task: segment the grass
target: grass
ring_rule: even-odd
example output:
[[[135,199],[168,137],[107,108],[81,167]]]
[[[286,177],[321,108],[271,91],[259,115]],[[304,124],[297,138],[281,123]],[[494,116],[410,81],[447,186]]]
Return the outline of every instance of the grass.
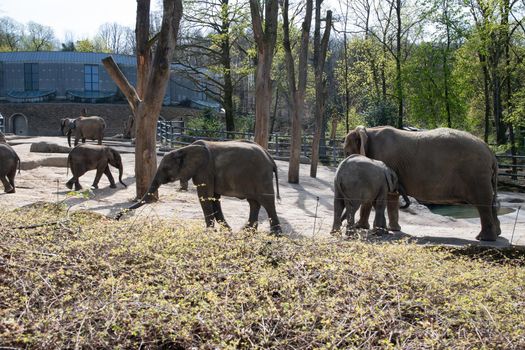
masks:
[[[76,212],[66,216],[64,209],[49,205],[0,212],[0,346],[19,348],[239,348],[307,349],[312,348],[415,349],[525,349],[525,257],[521,254],[424,247],[407,243],[369,243],[355,240],[317,239],[292,240],[285,237],[277,238],[261,232],[228,232],[202,229],[202,224],[152,220],[116,222],[90,212]]]

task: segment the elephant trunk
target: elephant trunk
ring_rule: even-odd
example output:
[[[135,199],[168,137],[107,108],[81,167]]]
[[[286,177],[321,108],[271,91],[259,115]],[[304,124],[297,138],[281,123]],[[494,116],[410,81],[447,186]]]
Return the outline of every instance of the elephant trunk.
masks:
[[[399,184],[399,193],[400,193],[402,197],[405,202],[405,204],[404,205],[399,208],[401,209],[405,209],[409,207],[411,203],[409,198],[408,197],[406,193],[406,191],[403,186]]]
[[[72,132],[70,129],[67,133],[68,143],[69,147],[71,147],[71,136]]]
[[[121,210],[116,216],[115,219],[118,220],[123,216],[125,212],[132,210],[134,210],[144,205],[144,204],[151,203],[157,201],[157,196],[155,195],[160,185],[160,181],[159,183],[155,177],[154,179],[148,190],[145,195],[141,198],[141,200],[134,204],[130,207],[126,209]],[[121,176],[118,177],[121,178]]]
[[[127,185],[123,182],[122,178],[123,174],[123,165],[121,161],[119,164],[118,170],[119,168],[119,181],[123,186],[127,188]]]

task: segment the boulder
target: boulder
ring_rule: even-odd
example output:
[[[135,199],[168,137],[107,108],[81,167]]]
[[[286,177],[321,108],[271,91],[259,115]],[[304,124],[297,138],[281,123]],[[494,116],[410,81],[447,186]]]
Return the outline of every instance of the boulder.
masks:
[[[72,148],[56,144],[43,141],[43,142],[32,143],[30,148],[30,152],[41,153],[68,153],[70,152]]]

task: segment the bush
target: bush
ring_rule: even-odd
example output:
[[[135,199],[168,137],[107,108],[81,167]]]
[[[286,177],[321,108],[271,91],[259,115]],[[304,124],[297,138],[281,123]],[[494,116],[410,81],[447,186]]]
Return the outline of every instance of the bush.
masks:
[[[405,243],[370,243],[331,238],[295,240],[246,231],[235,233],[202,229],[201,224],[185,223],[147,218],[116,222],[90,212],[75,212],[68,217],[63,209],[55,206],[37,206],[10,212],[0,210],[0,346],[27,348],[222,348],[400,348],[407,349],[440,348],[495,348],[516,349],[525,348],[525,262],[523,255],[511,256],[474,252],[464,249],[429,248]]]

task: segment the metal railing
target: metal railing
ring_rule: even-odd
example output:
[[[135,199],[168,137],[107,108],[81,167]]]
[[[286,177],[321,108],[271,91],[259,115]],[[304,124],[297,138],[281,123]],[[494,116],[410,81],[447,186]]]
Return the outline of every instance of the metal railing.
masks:
[[[506,183],[510,182],[512,184],[517,185],[521,187],[525,187],[525,156],[513,155],[496,155],[498,162],[498,169],[499,167],[498,177]]]
[[[235,139],[254,140],[254,134],[250,132],[233,132],[185,128],[180,121],[158,121],[157,128],[158,141],[165,147],[170,148],[174,148],[190,144],[197,140],[201,140],[222,141]],[[268,151],[277,159],[287,159],[290,155],[291,138],[289,134],[273,133],[269,135]],[[344,158],[344,152],[341,144],[337,141],[328,140],[327,145],[320,144],[320,161],[325,164],[336,165]],[[302,135],[301,157],[311,158],[311,147],[313,135]]]
[[[205,140],[220,141],[236,139],[254,140],[254,134],[250,132],[231,132],[201,129],[197,129],[185,128],[183,122],[179,121],[159,121],[157,127],[158,141],[166,148],[171,149],[191,144],[197,140]],[[511,183],[521,187],[525,187],[525,156],[497,155],[499,170],[498,176],[502,182]],[[291,138],[290,135],[279,133],[273,133],[269,135],[268,151],[277,159],[288,159],[290,155]],[[320,149],[320,161],[328,165],[337,166],[341,160],[345,159],[343,149],[339,139],[331,140],[327,139],[328,141],[326,145],[321,144]],[[311,149],[313,134],[302,135],[301,157],[311,158]]]

